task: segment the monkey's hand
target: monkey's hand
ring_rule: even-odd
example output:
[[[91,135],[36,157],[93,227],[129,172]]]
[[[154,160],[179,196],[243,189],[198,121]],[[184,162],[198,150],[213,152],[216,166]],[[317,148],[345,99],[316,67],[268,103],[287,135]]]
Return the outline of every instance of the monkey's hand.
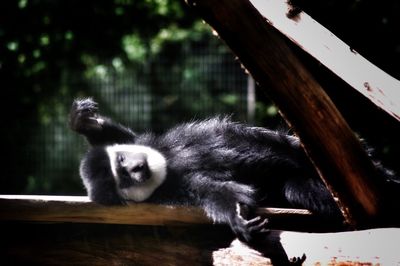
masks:
[[[101,125],[101,119],[98,115],[98,104],[90,98],[80,99],[73,102],[69,116],[69,127],[73,130],[79,133],[84,134],[93,131],[100,130],[102,126]]]
[[[303,264],[303,263],[306,259],[306,255],[304,254],[300,257],[294,257],[289,260],[289,265],[298,266],[304,265]]]
[[[270,231],[266,228],[267,222],[268,224],[268,219],[257,216],[251,216],[249,206],[241,204],[237,204],[236,214],[235,218],[231,222],[231,227],[240,240],[248,243],[252,243],[257,242],[265,238]]]

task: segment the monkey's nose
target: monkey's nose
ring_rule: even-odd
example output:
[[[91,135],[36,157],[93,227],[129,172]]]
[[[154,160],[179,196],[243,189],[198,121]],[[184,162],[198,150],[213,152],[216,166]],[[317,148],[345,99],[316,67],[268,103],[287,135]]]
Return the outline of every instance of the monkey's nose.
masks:
[[[146,168],[146,164],[148,164],[144,161],[138,161],[140,162],[136,162],[132,165],[131,166],[129,171],[135,173],[141,172]]]

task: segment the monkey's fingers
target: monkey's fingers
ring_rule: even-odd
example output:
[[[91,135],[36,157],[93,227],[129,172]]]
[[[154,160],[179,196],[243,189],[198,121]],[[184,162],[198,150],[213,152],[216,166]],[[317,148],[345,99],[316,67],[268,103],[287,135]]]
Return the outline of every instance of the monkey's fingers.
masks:
[[[248,231],[252,233],[253,234],[265,234],[270,232],[270,230],[266,228],[266,226],[268,223],[268,219],[265,218],[265,219],[259,216],[256,217],[246,222],[245,225],[247,227]]]

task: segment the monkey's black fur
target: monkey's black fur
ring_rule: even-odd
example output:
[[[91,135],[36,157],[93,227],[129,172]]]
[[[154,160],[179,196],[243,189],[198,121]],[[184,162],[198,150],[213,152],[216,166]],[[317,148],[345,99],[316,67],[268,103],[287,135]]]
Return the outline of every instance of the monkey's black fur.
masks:
[[[247,219],[237,210],[241,208],[250,212],[258,206],[272,206],[302,208],[309,209],[317,214],[339,220],[341,215],[336,204],[314,169],[300,145],[299,139],[284,132],[275,131],[234,122],[224,116],[181,124],[160,135],[150,133],[136,134],[129,129],[107,118],[99,116],[97,112],[97,104],[90,99],[74,100],[70,115],[70,127],[75,131],[84,135],[92,146],[82,161],[81,170],[86,187],[92,200],[104,204],[124,204],[128,199],[121,196],[110,166],[110,159],[105,148],[114,144],[132,144],[150,147],[162,154],[166,161],[167,174],[164,182],[144,201],[165,204],[199,205],[215,222],[228,224],[240,239],[251,242],[255,234],[264,233],[266,221],[254,215]]]

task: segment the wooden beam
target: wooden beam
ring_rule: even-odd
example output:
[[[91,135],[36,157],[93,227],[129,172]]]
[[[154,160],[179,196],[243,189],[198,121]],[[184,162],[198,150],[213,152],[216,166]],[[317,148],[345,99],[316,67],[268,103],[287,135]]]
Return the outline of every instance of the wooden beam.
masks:
[[[201,15],[204,20],[209,23],[232,50],[260,86],[276,104],[287,121],[292,125],[299,136],[307,152],[340,206],[347,222],[354,228],[362,228],[382,222],[384,208],[381,184],[374,167],[360,143],[334,104],[321,87],[288,46],[281,34],[277,32],[248,0],[187,0],[188,4]]]
[[[17,221],[67,222],[84,223],[99,223],[149,225],[170,225],[193,224],[210,224],[211,222],[200,208],[196,207],[186,206],[161,205],[145,203],[132,203],[126,206],[108,206],[100,205],[90,201],[88,197],[84,196],[60,196],[38,195],[0,195],[0,220]],[[263,217],[280,219],[306,217],[312,219],[313,215],[310,211],[302,209],[278,208],[258,208],[257,213]]]
[[[347,83],[352,87],[394,118],[400,121],[400,81],[394,78],[370,62],[303,11],[291,17],[287,12],[293,8],[286,0],[250,0],[251,4],[255,7],[266,20],[271,25],[283,34],[302,49],[313,57]]]
[[[126,206],[103,206],[90,201],[87,197],[75,196],[13,195],[0,195],[0,221],[44,222],[42,223],[55,222],[84,223],[103,224],[117,224],[161,226],[208,225],[212,222],[199,207],[184,206],[159,205],[146,203],[133,203]],[[257,214],[261,216],[269,219],[269,228],[289,230],[323,232],[343,230],[342,226],[328,220],[322,220],[307,210],[301,209],[277,208],[258,208]]]
[[[152,225],[171,225],[194,224],[209,224],[210,220],[205,215],[201,209],[193,207],[189,207],[167,206],[143,203],[137,204],[131,204],[127,206],[106,206],[97,204],[92,202],[86,197],[60,196],[15,195],[0,195],[0,220],[11,221],[27,221],[50,222],[96,223],[111,224]]]

